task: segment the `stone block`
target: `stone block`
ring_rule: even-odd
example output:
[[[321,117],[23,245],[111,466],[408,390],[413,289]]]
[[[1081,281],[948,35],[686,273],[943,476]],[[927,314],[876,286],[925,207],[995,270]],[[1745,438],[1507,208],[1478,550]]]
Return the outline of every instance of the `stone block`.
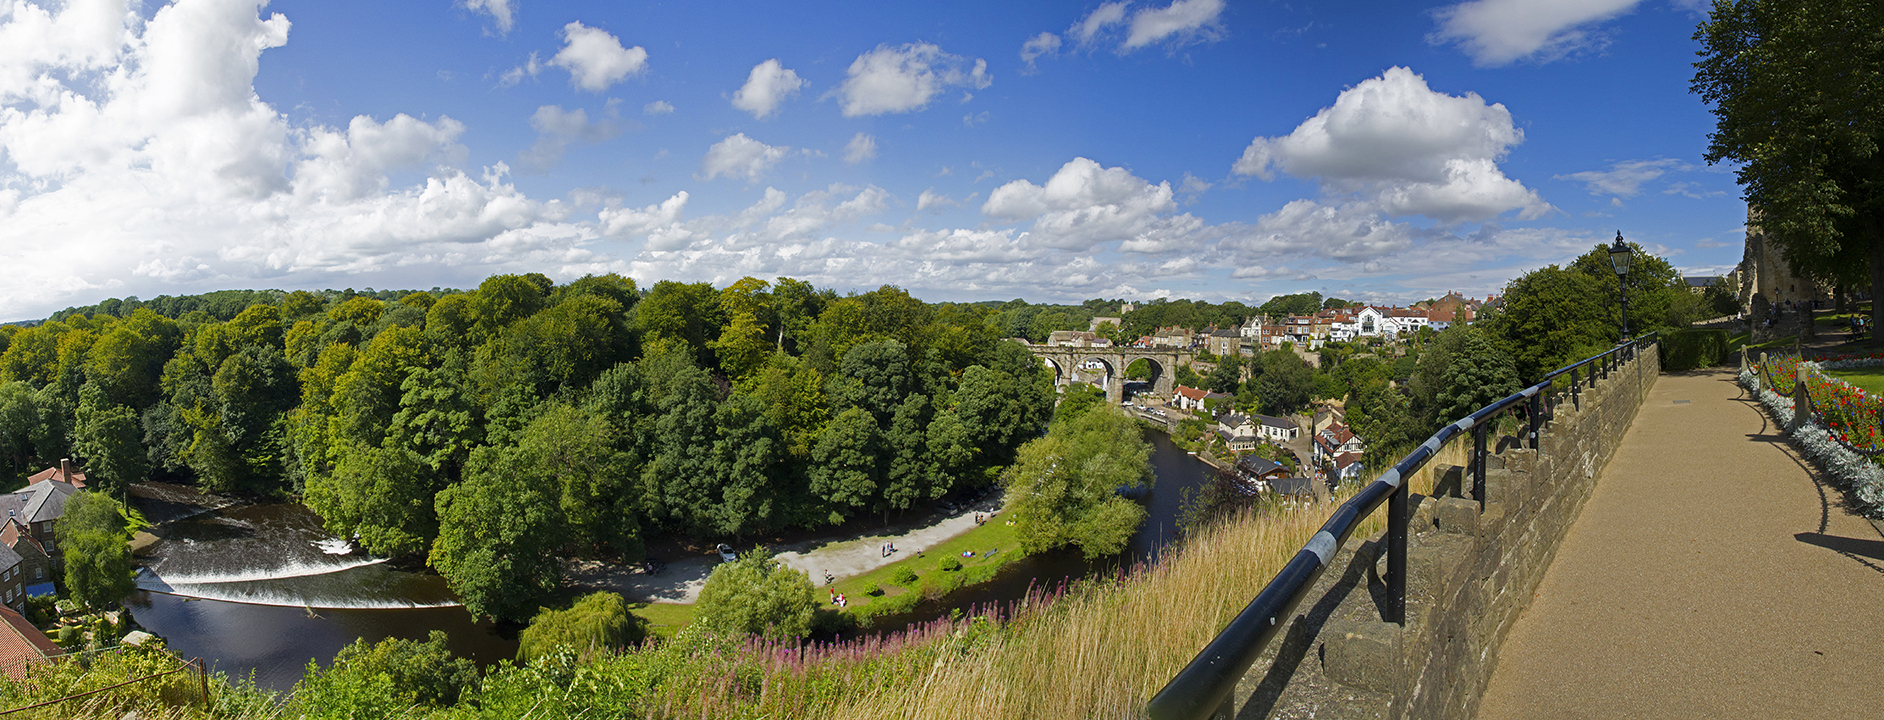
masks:
[[[1447,533],[1472,536],[1477,534],[1479,522],[1479,507],[1477,502],[1462,498],[1440,498],[1436,502],[1434,519],[1439,530]]]
[[[1324,626],[1321,635],[1323,639],[1322,656],[1324,673],[1330,679],[1347,686],[1384,693],[1394,693],[1398,688],[1402,628],[1398,624],[1349,620],[1334,620]]]
[[[1407,561],[1409,595],[1418,594],[1427,598],[1442,599],[1450,596],[1453,589],[1449,584],[1456,570],[1463,561],[1469,548],[1469,542],[1461,538],[1449,539],[1443,535],[1435,535],[1418,544],[1409,543]]]
[[[1515,507],[1522,506],[1530,475],[1516,473],[1508,469],[1496,469],[1487,471],[1486,484],[1486,496],[1488,501],[1505,503]]]
[[[1409,536],[1416,536],[1431,532],[1434,528],[1434,515],[1436,511],[1438,499],[1425,496],[1411,495],[1408,502],[1414,506],[1409,521]]]

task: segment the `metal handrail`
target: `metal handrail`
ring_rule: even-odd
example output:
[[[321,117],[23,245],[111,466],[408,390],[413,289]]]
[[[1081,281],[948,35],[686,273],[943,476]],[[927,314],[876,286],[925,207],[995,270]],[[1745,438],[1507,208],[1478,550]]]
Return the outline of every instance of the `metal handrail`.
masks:
[[[1604,375],[1635,358],[1640,348],[1656,343],[1659,333],[1650,333],[1545,375],[1543,379],[1440,429],[1376,480],[1337,508],[1319,531],[1217,636],[1147,704],[1147,713],[1155,720],[1185,720],[1209,718],[1235,708],[1225,706],[1234,699],[1234,687],[1279,631],[1362,520],[1386,503],[1389,507],[1387,542],[1387,602],[1382,614],[1386,622],[1405,624],[1408,492],[1404,481],[1432,459],[1444,444],[1468,429],[1474,432],[1475,448],[1470,462],[1474,497],[1483,507],[1487,421],[1523,402],[1528,404],[1529,447],[1537,448],[1544,395],[1559,376],[1571,376],[1570,391],[1575,403],[1584,377],[1593,384],[1599,371]]]

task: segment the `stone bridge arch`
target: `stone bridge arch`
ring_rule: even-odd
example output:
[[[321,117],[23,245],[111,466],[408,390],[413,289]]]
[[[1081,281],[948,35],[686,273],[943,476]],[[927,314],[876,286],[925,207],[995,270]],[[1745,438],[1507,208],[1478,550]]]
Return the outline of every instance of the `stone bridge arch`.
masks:
[[[1168,397],[1174,390],[1174,377],[1176,368],[1191,357],[1188,352],[1175,349],[1153,348],[1104,348],[1027,345],[1031,353],[1054,370],[1056,387],[1065,385],[1073,381],[1082,365],[1090,361],[1100,362],[1108,368],[1107,379],[1103,384],[1108,402],[1116,405],[1122,402],[1125,370],[1134,362],[1142,359],[1153,363],[1157,369],[1153,390],[1159,396]]]

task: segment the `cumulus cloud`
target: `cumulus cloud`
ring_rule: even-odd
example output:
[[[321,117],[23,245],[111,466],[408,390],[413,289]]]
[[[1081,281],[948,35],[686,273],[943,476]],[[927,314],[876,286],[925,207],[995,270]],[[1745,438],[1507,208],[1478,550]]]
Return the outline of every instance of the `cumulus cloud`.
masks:
[[[628,235],[647,235],[665,228],[670,228],[680,223],[689,197],[687,191],[681,191],[663,202],[641,208],[626,208],[612,207],[601,210],[598,214],[598,222],[602,233],[609,236]]]
[[[876,158],[878,153],[878,148],[875,137],[858,131],[846,145],[844,153],[845,163],[856,164]]]
[[[913,43],[895,47],[882,45],[858,57],[848,68],[846,80],[833,92],[840,100],[843,116],[850,117],[912,112],[925,108],[936,95],[951,87],[986,88],[992,83],[985,60],[975,59],[971,64],[967,58],[944,53],[939,46],[929,43]]]
[[[753,67],[746,82],[734,95],[731,101],[734,107],[750,113],[756,118],[762,120],[776,113],[779,105],[787,98],[797,93],[806,83],[792,70],[784,68],[777,59],[770,59]]]
[[[1065,249],[1086,249],[1103,242],[1124,241],[1123,249],[1141,252],[1162,252],[1187,241],[1203,224],[1189,214],[1173,217],[1168,214],[1177,208],[1169,182],[1154,185],[1119,167],[1106,168],[1082,156],[1067,163],[1041,186],[1026,180],[1014,180],[992,191],[981,209],[986,216],[1008,221],[1033,220],[1030,241],[1050,247]]]
[[[1052,55],[1057,53],[1062,44],[1061,38],[1056,34],[1049,32],[1042,32],[1023,43],[1019,55],[1025,66],[1025,72],[1030,73],[1036,70],[1036,59],[1044,55]]]
[[[1141,9],[1133,15],[1127,37],[1120,48],[1125,52],[1169,39],[1179,43],[1213,40],[1220,36],[1218,18],[1224,8],[1223,0],[1178,0],[1167,7]]]
[[[464,125],[446,116],[427,121],[400,113],[384,120],[360,115],[341,128],[318,125],[297,127],[256,95],[253,84],[264,51],[287,43],[290,24],[281,14],[258,16],[254,4],[183,0],[157,8],[148,21],[107,5],[73,3],[56,14],[25,4],[0,17],[0,157],[0,262],[12,269],[12,281],[0,287],[0,314],[24,318],[112,294],[174,294],[225,286],[320,284],[324,278],[418,268],[421,275],[449,267],[572,269],[593,263],[585,243],[593,231],[568,223],[563,203],[536,201],[515,190],[502,163],[477,171],[462,170]],[[394,187],[388,174],[418,170],[425,176],[410,186]],[[29,94],[13,82],[25,72],[40,88]]]
[[[526,77],[535,78],[545,66],[540,60],[536,52],[532,52],[524,64],[513,68],[501,74],[498,83],[499,87],[513,87]]]
[[[1284,137],[1256,137],[1232,167],[1237,174],[1273,180],[1276,170],[1295,176],[1319,178],[1328,193],[1354,193],[1370,199],[1376,206],[1395,215],[1420,214],[1448,223],[1487,219],[1515,209],[1524,220],[1540,217],[1554,209],[1533,191],[1502,174],[1495,162],[1524,138],[1503,104],[1488,104],[1474,92],[1455,97],[1430,90],[1422,76],[1399,66],[1342,92],[1333,106],[1325,108]]]
[[[490,15],[500,34],[509,32],[514,27],[514,11],[510,0],[462,0],[461,6],[475,12],[482,12]]]
[[[528,122],[538,134],[538,140],[519,158],[523,168],[539,172],[546,171],[560,161],[566,149],[573,144],[584,144],[601,142],[618,136],[622,129],[612,106],[605,116],[591,123],[585,110],[579,108],[568,112],[555,105],[546,105],[538,108]]]
[[[1658,159],[1654,160],[1631,160],[1612,163],[1610,170],[1598,171],[1587,171],[1553,176],[1559,180],[1574,180],[1585,183],[1591,195],[1609,195],[1619,197],[1632,197],[1638,194],[1642,184],[1660,177],[1670,171],[1688,169],[1687,163],[1677,159]]]
[[[673,105],[665,101],[658,100],[646,104],[643,108],[643,113],[650,116],[667,114],[674,112],[675,108]]]
[[[570,71],[572,84],[579,88],[598,93],[629,76],[644,72],[647,66],[648,52],[640,46],[625,48],[617,37],[599,28],[588,27],[577,21],[563,26],[562,35],[566,44],[547,64]]]
[[[710,180],[716,177],[744,177],[750,182],[758,182],[768,170],[786,157],[792,149],[786,146],[771,146],[738,133],[712,145],[702,160],[700,179]]]
[[[1641,0],[1472,0],[1436,10],[1435,15],[1440,27],[1427,39],[1435,44],[1456,43],[1480,66],[1502,66],[1521,59],[1549,62],[1579,51],[1601,47],[1606,41],[1598,26],[1633,9]]]

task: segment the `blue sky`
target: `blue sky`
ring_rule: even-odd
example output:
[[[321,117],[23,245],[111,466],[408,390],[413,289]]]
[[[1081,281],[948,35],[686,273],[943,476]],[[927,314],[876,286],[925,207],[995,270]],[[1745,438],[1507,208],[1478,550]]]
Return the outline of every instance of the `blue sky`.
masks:
[[[1692,274],[1720,274],[1739,261],[1746,214],[1730,171],[1701,161],[1712,117],[1687,87],[1702,8],[1695,0],[1475,0],[1467,3],[1148,1],[1099,3],[570,3],[529,0],[443,0],[423,3],[197,0],[175,2],[0,0],[0,264],[0,318],[29,318],[110,296],[180,294],[227,288],[468,287],[494,272],[541,272],[562,281],[611,270],[641,281],[794,277],[846,291],[896,284],[927,300],[1189,297],[1250,302],[1308,289],[1345,298],[1404,303],[1455,290],[1484,296],[1527,270],[1572,258],[1619,231]]]

